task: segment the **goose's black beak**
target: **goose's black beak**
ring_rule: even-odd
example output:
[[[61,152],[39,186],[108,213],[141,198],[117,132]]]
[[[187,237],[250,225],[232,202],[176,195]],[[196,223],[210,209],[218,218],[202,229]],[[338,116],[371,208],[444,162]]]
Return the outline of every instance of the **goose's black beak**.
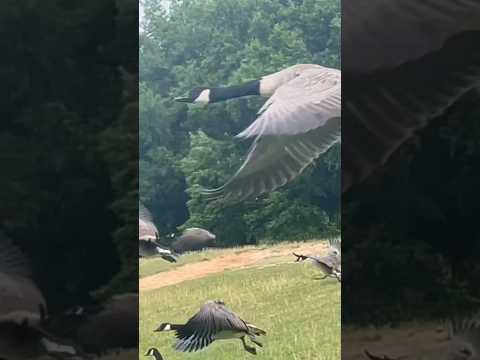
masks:
[[[182,102],[191,103],[193,102],[191,98],[189,97],[176,97],[175,96],[174,101],[178,102]]]

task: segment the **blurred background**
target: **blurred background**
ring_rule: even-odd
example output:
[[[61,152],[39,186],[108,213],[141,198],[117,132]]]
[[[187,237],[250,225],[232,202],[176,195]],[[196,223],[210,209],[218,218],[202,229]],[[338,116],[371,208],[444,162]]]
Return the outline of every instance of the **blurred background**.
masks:
[[[137,292],[138,259],[136,242],[138,203],[138,95],[136,75],[138,70],[137,48],[138,5],[135,0],[70,2],[52,1],[6,2],[1,4],[0,19],[2,34],[1,82],[2,120],[0,126],[0,227],[26,255],[32,265],[34,278],[45,297],[51,313],[58,313],[71,306],[109,297],[114,293]]]

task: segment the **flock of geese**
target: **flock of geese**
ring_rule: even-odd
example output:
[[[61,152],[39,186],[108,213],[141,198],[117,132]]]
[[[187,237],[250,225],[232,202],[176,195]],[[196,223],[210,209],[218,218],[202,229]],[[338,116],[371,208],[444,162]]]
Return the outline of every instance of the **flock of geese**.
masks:
[[[242,165],[227,183],[216,189],[204,189],[203,193],[210,198],[222,197],[232,201],[254,198],[274,190],[293,180],[318,158],[340,140],[342,116],[347,123],[342,133],[342,191],[346,192],[354,185],[361,182],[386,162],[393,152],[444,111],[461,96],[479,85],[480,69],[480,50],[473,31],[480,30],[480,2],[475,0],[440,1],[436,0],[378,0],[362,1],[344,0],[342,4],[342,69],[344,73],[343,105],[341,71],[314,64],[298,64],[250,82],[228,87],[196,87],[186,96],[175,99],[180,102],[209,104],[245,96],[261,96],[269,97],[259,111],[257,119],[236,137],[253,141]],[[255,338],[265,332],[239,318],[224,306],[222,301],[207,302],[185,325],[162,324],[157,331],[175,330],[178,340],[175,349],[182,351],[196,351],[225,336],[241,338],[246,351],[256,353],[244,343],[246,337],[258,345]],[[445,359],[480,359],[480,324],[478,319],[467,318],[451,329],[451,347]],[[340,252],[333,250],[325,257],[296,254],[297,260],[312,260],[328,277],[341,278]],[[160,358],[158,351],[151,348],[146,354]],[[381,359],[367,352],[366,356],[371,359]]]
[[[203,350],[216,340],[239,339],[242,343],[244,350],[253,355],[257,354],[256,348],[247,344],[246,339],[250,340],[255,346],[264,347],[257,337],[266,335],[266,331],[242,319],[227,307],[223,301],[217,300],[206,302],[195,315],[190,318],[186,324],[163,323],[153,331],[158,332],[174,331],[178,340],[174,346],[175,350],[182,352],[194,352]],[[154,250],[143,256],[155,256],[160,257],[170,262],[175,262],[178,255],[164,245],[159,244],[159,233],[153,221],[153,217],[144,205],[140,203],[139,210],[139,231],[140,249],[145,248]],[[341,243],[339,239],[332,239],[326,256],[306,255],[292,253],[296,258],[296,262],[303,261],[309,261],[325,275],[320,279],[333,277],[341,282]],[[144,355],[151,356],[158,360],[164,359],[159,350],[151,346]],[[190,237],[197,242],[206,233],[211,234],[210,239],[213,235],[202,228],[203,232],[197,231],[198,237]],[[200,247],[194,245],[192,250],[196,250]]]
[[[176,237],[174,233],[168,236],[172,242],[169,246],[165,244],[165,239],[162,240],[149,210],[140,201],[139,206],[139,257],[145,258],[146,257],[159,256],[169,262],[177,262],[178,256],[186,252],[191,251],[201,250],[215,245],[216,235],[202,228],[187,228],[180,236]]]
[[[476,0],[443,1],[439,0],[376,0],[362,1],[344,0],[342,4],[342,44],[343,104],[341,71],[313,64],[295,65],[253,81],[236,86],[194,88],[188,96],[176,100],[193,103],[213,103],[250,95],[269,97],[258,113],[257,119],[236,137],[253,140],[245,161],[229,181],[219,188],[203,191],[210,197],[222,197],[237,201],[267,193],[293,180],[340,139],[342,116],[347,123],[342,132],[342,191],[347,191],[385,163],[396,149],[464,94],[479,85],[480,69],[480,51],[474,31],[480,30],[480,2]],[[28,260],[4,233],[0,236],[0,358],[7,360],[25,359],[43,356],[80,358],[85,352],[100,352],[106,346],[128,343],[129,336],[137,346],[138,294],[120,294],[92,310],[77,309],[58,318],[50,316],[45,299],[34,281]],[[245,343],[246,338],[261,347],[257,338],[266,334],[263,330],[242,320],[219,301],[209,301],[184,325],[162,324],[157,331],[175,330],[178,340],[175,346],[179,351],[198,351],[216,340],[235,337],[241,340],[246,351],[256,353],[255,349]],[[475,317],[451,323],[451,347],[445,359],[475,360],[480,358],[480,321]],[[176,250],[161,247],[161,240],[148,212],[140,213],[139,219],[140,255],[158,254],[168,261],[176,261]],[[180,253],[193,247],[200,248],[214,239],[213,234],[207,235],[203,229],[188,229],[175,248]],[[340,280],[341,268],[334,260],[296,254],[298,260],[311,259],[323,272]],[[117,319],[130,317],[133,325],[128,329],[114,325]],[[151,348],[146,354],[161,359],[160,352]],[[74,317],[65,326],[64,317]],[[370,353],[369,359],[379,359]]]

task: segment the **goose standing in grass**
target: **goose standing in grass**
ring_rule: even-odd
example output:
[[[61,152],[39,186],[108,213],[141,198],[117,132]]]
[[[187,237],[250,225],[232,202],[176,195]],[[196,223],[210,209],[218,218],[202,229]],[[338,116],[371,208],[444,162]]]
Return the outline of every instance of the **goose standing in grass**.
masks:
[[[309,260],[324,273],[324,277],[322,279],[329,277],[335,277],[339,281],[341,281],[341,246],[340,240],[331,240],[329,249],[327,255],[321,257],[314,255],[305,255],[293,253],[293,255],[297,257],[296,262],[307,260]]]
[[[180,254],[189,251],[195,251],[204,249],[215,244],[216,235],[212,233],[207,230],[200,228],[186,228],[180,236],[176,237],[171,246],[174,252]]]
[[[203,191],[207,195],[212,198],[223,196],[227,199],[240,200],[272,191],[297,177],[312,162],[340,140],[341,120],[341,71],[313,64],[298,64],[250,82],[230,87],[194,88],[187,97],[176,98],[176,101],[207,104],[250,95],[270,97],[259,111],[257,119],[246,129],[236,136],[242,139],[254,139],[244,162],[232,178],[224,185],[216,189]]]
[[[432,0],[372,0],[368,1],[344,0],[342,4],[342,53],[343,97],[342,116],[344,123],[342,135],[342,192],[346,191],[353,185],[362,181],[386,162],[394,151],[414,136],[415,132],[429,124],[431,120],[440,115],[460,97],[479,85],[480,71],[480,20],[480,2],[475,0],[442,1]]]
[[[240,339],[245,350],[252,354],[256,355],[256,348],[247,345],[245,338],[247,337],[255,344],[263,348],[263,345],[258,341],[257,336],[266,335],[266,332],[251,324],[247,323],[227,308],[224,302],[218,300],[216,301],[207,301],[201,308],[199,312],[190,319],[186,324],[182,325],[166,323],[161,324],[155,331],[175,331],[178,340],[175,346],[176,350],[184,352],[192,352],[202,350],[216,340]]]
[[[153,221],[153,217],[147,208],[141,203],[139,203],[139,253],[140,257],[159,256],[170,262],[176,262],[177,260],[173,252],[158,243],[159,235],[158,231]]]
[[[150,356],[154,357],[155,360],[164,360],[163,356],[161,354],[157,348],[153,347],[150,347],[145,354],[145,356]]]

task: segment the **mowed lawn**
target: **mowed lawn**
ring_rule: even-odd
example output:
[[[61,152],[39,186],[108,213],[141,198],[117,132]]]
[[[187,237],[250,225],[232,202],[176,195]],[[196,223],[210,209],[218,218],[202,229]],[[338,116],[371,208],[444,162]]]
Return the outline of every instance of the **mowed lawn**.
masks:
[[[147,292],[140,293],[140,359],[150,346],[157,347],[167,360],[183,359],[228,360],[252,359],[291,360],[340,360],[340,285],[335,279],[313,280],[314,272],[310,264],[284,263],[265,267],[228,271]],[[258,349],[257,357],[245,352],[239,340],[226,340],[216,341],[203,351],[194,353],[183,353],[174,351],[175,338],[173,333],[156,333],[152,331],[162,322],[183,323],[197,311],[204,302],[211,299],[223,299],[228,307],[245,320],[254,324],[266,331],[268,336],[260,338],[264,345],[263,349]]]

